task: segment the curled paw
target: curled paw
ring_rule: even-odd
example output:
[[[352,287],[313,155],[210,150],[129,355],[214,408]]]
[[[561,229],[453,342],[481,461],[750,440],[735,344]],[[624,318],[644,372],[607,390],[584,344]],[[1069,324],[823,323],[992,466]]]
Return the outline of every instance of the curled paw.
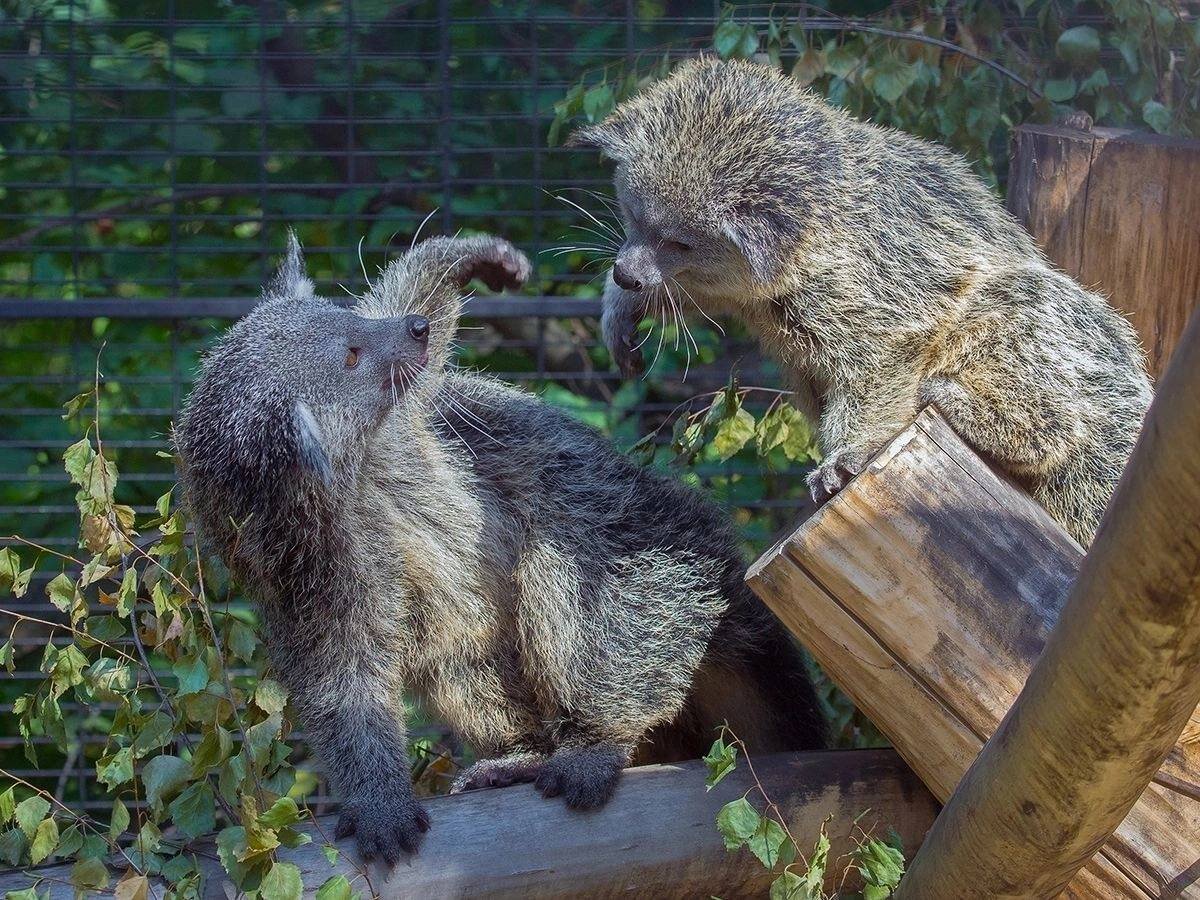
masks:
[[[531,273],[531,266],[527,257],[507,240],[491,236],[479,238],[468,238],[463,240],[463,259],[458,268],[459,281],[462,286],[474,279],[479,279],[491,290],[497,292],[507,288],[518,288],[527,281]]]
[[[640,344],[637,329],[645,313],[645,301],[638,295],[624,290],[615,285],[610,279],[604,294],[601,327],[603,337],[614,363],[624,378],[631,379],[640,376],[645,371],[645,360]]]
[[[806,478],[813,500],[821,503],[843,488],[853,477],[861,472],[865,467],[870,455],[866,450],[856,449],[844,449],[827,454],[821,462]]]
[[[430,819],[425,810],[411,796],[390,801],[377,798],[369,801],[349,801],[344,804],[334,835],[339,839],[355,835],[358,853],[365,861],[382,858],[390,865],[395,865],[403,855],[416,853],[424,833],[430,828]]]
[[[556,750],[545,763],[535,781],[535,787],[547,798],[562,796],[568,807],[581,810],[597,809],[607,803],[614,792],[622,771],[629,760],[628,753],[608,743],[589,746]]]
[[[458,775],[450,789],[450,793],[454,794],[477,789],[506,787],[514,784],[533,782],[541,771],[545,757],[540,754],[513,754],[512,755],[493,759],[487,759],[477,762]]]

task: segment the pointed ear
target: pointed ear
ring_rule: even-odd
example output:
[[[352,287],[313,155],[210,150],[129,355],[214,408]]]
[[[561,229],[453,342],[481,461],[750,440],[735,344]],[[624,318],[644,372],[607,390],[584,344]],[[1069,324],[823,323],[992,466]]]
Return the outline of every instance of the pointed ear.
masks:
[[[604,156],[615,161],[625,161],[627,155],[620,137],[612,127],[604,122],[596,125],[585,126],[572,132],[563,146],[571,148],[599,150]]]
[[[332,480],[332,467],[324,445],[324,435],[311,410],[303,401],[297,400],[294,406],[293,413],[298,454],[298,462],[302,467],[311,471],[328,486]]]
[[[756,282],[764,286],[773,283],[780,275],[787,256],[788,248],[796,236],[794,228],[781,216],[771,213],[760,213],[749,215],[736,215],[722,223],[722,232],[738,249],[746,261]]]
[[[307,274],[301,245],[293,229],[289,228],[286,249],[278,270],[266,287],[266,294],[299,300],[312,298],[314,294],[314,286]]]

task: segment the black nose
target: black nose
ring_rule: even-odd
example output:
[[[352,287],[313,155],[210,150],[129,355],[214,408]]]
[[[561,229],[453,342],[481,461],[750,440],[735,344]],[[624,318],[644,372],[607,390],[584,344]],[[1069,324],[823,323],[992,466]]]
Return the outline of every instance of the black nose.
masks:
[[[427,342],[429,334],[430,326],[429,320],[422,316],[413,315],[406,318],[406,323],[408,331],[412,338],[418,342],[423,344]]]
[[[644,287],[643,282],[629,273],[620,262],[614,264],[612,275],[614,282],[623,289],[638,292],[642,291]]]

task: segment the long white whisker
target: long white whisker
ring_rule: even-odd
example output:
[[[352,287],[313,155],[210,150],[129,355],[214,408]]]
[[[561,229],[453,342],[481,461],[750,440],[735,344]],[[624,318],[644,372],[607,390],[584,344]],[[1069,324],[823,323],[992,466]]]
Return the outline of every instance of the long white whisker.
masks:
[[[684,294],[687,298],[706,320],[718,331],[721,336],[725,336],[725,332],[722,326],[711,317],[707,313],[694,298],[682,283],[677,280],[673,275],[671,279],[674,283]]]
[[[433,216],[437,213],[439,208],[435,207],[423,219],[414,233],[410,245],[410,252],[413,250],[423,228]]]
[[[559,194],[552,197],[570,205],[581,212],[596,224],[600,228],[611,233],[620,242],[624,242],[624,234],[620,233],[611,225],[602,221],[585,208],[572,200]]]
[[[358,243],[358,257],[363,275],[369,289],[374,289],[368,275],[363,258],[362,248],[365,240],[365,235],[362,235]]]

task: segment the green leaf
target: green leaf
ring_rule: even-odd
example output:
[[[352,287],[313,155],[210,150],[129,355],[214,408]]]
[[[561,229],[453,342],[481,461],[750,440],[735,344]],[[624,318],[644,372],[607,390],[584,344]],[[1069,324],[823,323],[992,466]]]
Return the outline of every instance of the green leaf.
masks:
[[[73,606],[77,592],[75,582],[64,573],[60,573],[48,583],[45,589],[46,594],[52,604],[62,612],[68,612]]]
[[[782,851],[786,842],[790,845],[786,833],[780,824],[772,818],[766,817],[761,817],[757,828],[747,841],[747,845],[752,852],[766,868],[771,869],[780,861]]]
[[[869,895],[873,897],[887,897],[898,885],[905,869],[905,860],[901,851],[877,839],[872,839],[858,846],[852,853],[852,857],[864,881],[864,898],[868,896],[867,889],[872,888],[878,889]]]
[[[228,758],[232,752],[232,737],[229,732],[218,725],[206,731],[193,752],[192,761],[192,769],[194,777],[204,774],[207,770],[220,764]]]
[[[1144,121],[1158,133],[1165,134],[1170,130],[1171,118],[1171,113],[1165,105],[1155,100],[1149,100],[1142,106],[1142,116]]]
[[[727,850],[736,850],[748,841],[758,829],[761,817],[750,803],[743,797],[724,805],[719,812],[717,818],[717,826],[723,837]]]
[[[802,878],[802,883],[807,894],[800,895],[821,898],[828,864],[828,859],[830,848],[830,842],[823,823],[819,835],[809,859],[807,868]]]
[[[59,846],[56,852],[59,857],[64,858],[76,856],[83,847],[85,840],[84,834],[79,824],[72,824],[63,831],[59,842]]]
[[[12,866],[19,865],[27,842],[25,836],[20,829],[15,827],[0,834],[0,861]]]
[[[721,58],[728,58],[736,52],[742,40],[742,26],[730,20],[726,20],[718,25],[713,35],[713,47]]]
[[[1046,98],[1054,102],[1064,103],[1077,95],[1077,83],[1074,77],[1047,80],[1041,87]]]
[[[351,886],[345,875],[339,874],[328,878],[318,889],[316,896],[317,900],[351,900]]]
[[[145,723],[141,725],[131,746],[135,757],[140,758],[152,751],[168,745],[173,739],[175,732],[175,726],[174,719],[163,710],[156,710]]]
[[[272,679],[263,678],[256,687],[254,694],[254,703],[267,714],[281,713],[285,708],[288,696],[287,692],[280,683]]]
[[[23,889],[5,892],[4,900],[39,900],[35,886]]]
[[[336,846],[329,844],[324,844],[321,849],[328,862],[331,866],[336,864],[340,856],[340,852]]]
[[[263,721],[249,728],[246,733],[248,750],[251,758],[261,765],[267,759],[267,752],[272,742],[279,736],[282,724],[281,714],[275,713]]]
[[[108,870],[99,858],[90,858],[78,861],[72,868],[70,874],[71,884],[82,891],[91,890],[98,891],[103,890],[107,887],[110,877]]]
[[[718,738],[714,743],[704,758],[709,773],[706,779],[706,791],[712,789],[727,775],[736,768],[737,746],[732,744],[726,744],[723,738]]]
[[[303,893],[303,885],[300,870],[296,865],[285,862],[276,861],[263,879],[259,889],[259,896],[266,900],[299,900]]]
[[[272,806],[258,817],[258,824],[271,828],[278,829],[299,822],[303,818],[294,799],[285,796],[276,800]]]
[[[10,591],[18,598],[22,597],[26,592],[33,573],[33,566],[21,571],[19,555],[9,548],[0,549],[0,593]]]
[[[15,821],[28,840],[32,841],[39,825],[46,817],[50,808],[50,804],[43,796],[35,795],[20,802],[15,808]]]
[[[727,460],[737,453],[754,436],[755,428],[755,421],[752,415],[743,408],[739,407],[733,416],[721,423],[713,440],[713,446],[722,461]]]
[[[895,103],[908,89],[916,79],[917,69],[915,65],[906,64],[894,56],[886,56],[875,65],[867,69],[864,78],[864,83],[887,103]]]
[[[237,658],[248,663],[252,661],[253,655],[258,643],[254,632],[249,626],[237,619],[231,619],[226,644],[230,652]]]
[[[5,826],[12,820],[15,810],[14,785],[10,787],[0,794],[0,826]]]
[[[128,827],[130,822],[130,815],[127,808],[120,798],[116,798],[113,802],[110,817],[109,836],[112,841],[116,841],[125,831]]]
[[[1082,67],[1092,64],[1099,55],[1101,44],[1099,32],[1093,27],[1086,25],[1080,25],[1065,30],[1059,37],[1056,43],[1055,50],[1059,57],[1074,66]]]
[[[118,593],[118,601],[116,609],[117,615],[122,618],[127,618],[133,613],[137,597],[137,571],[133,566],[129,566],[123,575],[121,584]]]
[[[177,696],[183,696],[203,692],[208,685],[209,677],[207,666],[203,657],[184,657],[174,663],[171,670],[178,680]]]
[[[188,838],[196,838],[215,829],[215,794],[210,783],[205,780],[193,783],[171,802],[169,809],[173,822]]]
[[[37,865],[53,853],[59,842],[59,832],[57,822],[51,817],[47,817],[38,826],[30,844],[30,856],[32,864]]]
[[[97,778],[111,791],[133,779],[134,772],[133,767],[133,757],[131,748],[126,747],[98,760],[96,764]]]
[[[84,438],[68,447],[63,455],[64,467],[72,482],[80,486],[84,484],[86,472],[95,457],[95,453],[88,439]]]
[[[769,893],[769,900],[822,900],[823,896],[819,888],[815,893],[810,887],[804,878],[790,870],[786,870],[772,882]]]
[[[182,759],[174,755],[164,754],[153,758],[147,762],[141,773],[146,799],[156,811],[161,812],[163,802],[175,794],[190,778],[191,766]]]
[[[13,640],[10,637],[0,648],[0,666],[3,666],[7,672],[12,673],[15,671],[15,657]]]
[[[590,88],[583,97],[583,110],[589,122],[596,123],[606,117],[613,107],[614,99],[612,88],[606,83],[601,83]]]

